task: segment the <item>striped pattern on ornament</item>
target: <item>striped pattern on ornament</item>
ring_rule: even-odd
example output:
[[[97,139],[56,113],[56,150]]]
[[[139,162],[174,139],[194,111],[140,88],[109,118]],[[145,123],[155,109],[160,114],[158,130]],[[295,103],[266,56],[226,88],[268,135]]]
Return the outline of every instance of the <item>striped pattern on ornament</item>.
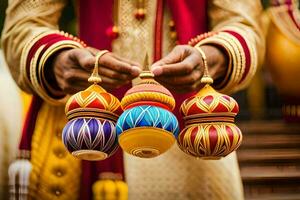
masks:
[[[107,120],[101,120],[93,118],[77,118],[79,119],[72,120],[68,122],[63,131],[63,141],[65,145],[68,149],[71,152],[84,149],[93,150],[98,150],[106,153],[111,154],[117,150],[118,146],[118,142],[117,136],[115,130],[115,123],[111,121]]]
[[[124,112],[119,118],[117,124],[117,134],[119,135],[123,132],[129,129],[139,127],[154,127],[163,129],[172,133],[177,137],[179,132],[179,129],[178,122],[174,114],[162,108],[154,106],[148,106],[144,105],[146,106],[138,106],[124,111]]]
[[[86,91],[80,92],[72,96],[66,105],[66,109],[65,112],[67,113],[71,110],[78,108],[96,108],[113,112],[120,110],[120,103],[118,99],[112,95],[108,93],[104,92],[99,93],[95,91],[91,91],[87,89]]]
[[[203,113],[228,113],[228,112],[237,114],[239,110],[239,108],[237,102],[232,98],[226,95],[218,95],[214,94],[212,95],[202,96],[198,96],[192,97],[186,100],[181,106],[181,111],[184,116],[191,115],[192,115]]]
[[[229,154],[235,150],[239,147],[242,141],[242,134],[239,128],[235,124],[231,123],[206,123],[199,125],[193,125],[186,127],[179,135],[178,140],[179,147],[185,152],[190,155],[197,157],[223,157]]]

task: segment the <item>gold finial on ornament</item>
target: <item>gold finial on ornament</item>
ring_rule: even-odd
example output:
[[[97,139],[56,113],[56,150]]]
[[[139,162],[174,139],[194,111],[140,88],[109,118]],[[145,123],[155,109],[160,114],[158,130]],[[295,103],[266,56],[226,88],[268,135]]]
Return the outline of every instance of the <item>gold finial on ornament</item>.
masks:
[[[90,77],[89,76],[88,82],[96,84],[102,82],[102,80],[100,76],[99,75],[98,71],[99,65],[99,61],[100,59],[104,54],[110,52],[107,50],[102,50],[104,51],[99,51],[96,55],[96,59],[93,71]]]
[[[206,56],[203,50],[199,47],[194,47],[200,52],[203,62],[204,66],[204,70],[203,75],[201,79],[201,83],[210,84],[214,83],[213,82],[213,80],[210,76],[208,70],[208,68]]]
[[[151,72],[149,66],[150,68],[149,61],[149,57],[147,52],[144,59],[143,70],[140,75],[140,78],[153,78],[154,76],[155,75]]]

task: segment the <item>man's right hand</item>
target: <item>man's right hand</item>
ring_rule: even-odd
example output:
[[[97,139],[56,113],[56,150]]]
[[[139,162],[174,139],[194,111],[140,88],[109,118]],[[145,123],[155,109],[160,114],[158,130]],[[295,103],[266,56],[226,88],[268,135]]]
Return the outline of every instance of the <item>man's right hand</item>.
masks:
[[[72,94],[85,89],[91,84],[87,81],[90,76],[95,64],[95,55],[99,50],[92,48],[87,48],[85,49],[74,49],[64,50],[58,53],[53,59],[52,64],[53,75],[59,87],[64,93],[68,94]],[[116,89],[126,84],[130,83],[132,79],[136,77],[140,74],[141,70],[138,66],[139,64],[119,57],[112,53],[108,52],[102,56],[99,60],[99,74],[102,80],[101,86],[108,90]]]

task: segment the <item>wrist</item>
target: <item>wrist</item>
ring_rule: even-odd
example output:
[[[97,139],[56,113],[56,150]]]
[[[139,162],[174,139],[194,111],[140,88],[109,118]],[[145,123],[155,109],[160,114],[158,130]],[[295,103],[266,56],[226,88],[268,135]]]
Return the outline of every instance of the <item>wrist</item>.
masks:
[[[59,61],[69,49],[62,49],[54,53],[49,57],[45,63],[46,66],[48,66],[44,68],[45,80],[44,80],[47,84],[49,91],[52,96],[56,94],[63,95],[64,95],[64,93],[57,81],[57,77],[55,73],[56,69],[60,64],[59,64],[60,62]]]
[[[257,67],[257,56],[253,47],[253,46],[249,40],[247,40],[247,33],[242,29],[235,26],[226,26],[216,32],[212,32],[201,34],[196,37],[191,39],[189,43],[192,46],[201,47],[201,48],[207,45],[210,46],[214,46],[215,50],[219,49],[227,59],[223,60],[219,59],[217,63],[214,59],[208,59],[208,61],[214,63],[210,63],[210,71],[211,75],[214,79],[214,88],[223,92],[224,93],[231,93],[241,89],[248,85],[250,81],[254,74]],[[222,69],[222,68],[227,70],[225,77]],[[211,50],[205,50],[209,55]]]
[[[220,47],[213,45],[202,45],[201,48],[205,54],[207,58],[208,70],[210,76],[215,80],[217,80],[225,76],[227,71],[228,63],[229,58],[225,51]]]
[[[53,64],[49,65],[54,55],[58,52],[64,49],[71,48],[82,48],[83,45],[78,39],[57,31],[53,32],[49,32],[39,35],[27,44],[26,45],[26,52],[25,49],[22,53],[21,72],[24,78],[23,78],[28,84],[32,88],[33,92],[47,102],[55,105],[59,104],[64,103],[66,99],[66,95],[59,89],[54,86],[53,81],[55,84],[55,77],[53,77]]]

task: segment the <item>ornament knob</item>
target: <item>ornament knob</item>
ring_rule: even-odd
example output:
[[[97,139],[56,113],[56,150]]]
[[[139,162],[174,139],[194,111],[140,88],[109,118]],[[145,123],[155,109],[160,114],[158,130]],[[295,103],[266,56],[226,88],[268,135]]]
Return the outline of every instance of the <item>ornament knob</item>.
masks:
[[[154,78],[154,74],[151,72],[149,66],[150,68],[149,63],[149,57],[147,52],[144,59],[143,70],[139,76],[141,79],[146,78]]]

